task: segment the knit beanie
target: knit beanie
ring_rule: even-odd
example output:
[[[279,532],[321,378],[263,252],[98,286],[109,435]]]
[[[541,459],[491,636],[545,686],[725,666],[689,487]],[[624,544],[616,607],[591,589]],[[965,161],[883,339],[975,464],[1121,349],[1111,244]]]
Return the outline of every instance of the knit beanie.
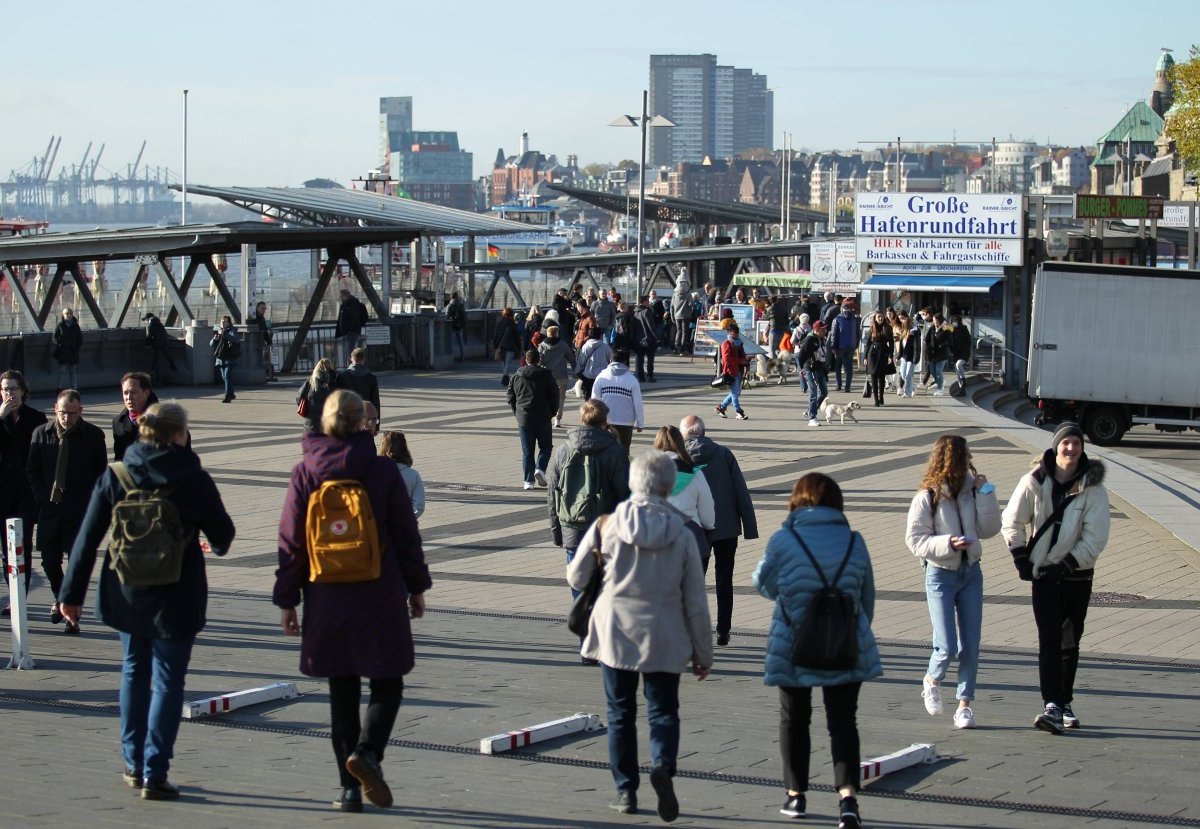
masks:
[[[1061,424],[1055,433],[1052,440],[1051,449],[1056,452],[1060,443],[1069,437],[1077,437],[1082,443],[1084,439],[1084,435],[1079,425],[1073,422],[1068,421]]]

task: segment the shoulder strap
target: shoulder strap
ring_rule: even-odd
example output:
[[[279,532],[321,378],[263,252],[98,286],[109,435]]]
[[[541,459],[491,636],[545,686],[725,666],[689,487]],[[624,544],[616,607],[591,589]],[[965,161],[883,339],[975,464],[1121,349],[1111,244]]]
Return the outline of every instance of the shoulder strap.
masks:
[[[122,488],[127,492],[135,490],[138,488],[127,468],[123,462],[118,461],[109,464],[109,467],[113,472]]]
[[[854,547],[856,537],[858,533],[852,530],[846,551],[836,573],[832,583],[826,578],[820,566],[808,546],[794,528],[788,527],[809,559],[819,576],[825,588],[836,586],[844,572]]]
[[[1060,504],[1043,523],[1030,539],[1027,543],[1027,549],[1031,555],[1035,547],[1047,531],[1048,531],[1061,520],[1067,507],[1080,493],[1076,493],[1065,497]]]
[[[606,513],[600,516],[596,521],[596,541],[592,548],[591,553],[595,558],[597,567],[603,572],[604,567],[602,554],[603,532],[610,514]]]

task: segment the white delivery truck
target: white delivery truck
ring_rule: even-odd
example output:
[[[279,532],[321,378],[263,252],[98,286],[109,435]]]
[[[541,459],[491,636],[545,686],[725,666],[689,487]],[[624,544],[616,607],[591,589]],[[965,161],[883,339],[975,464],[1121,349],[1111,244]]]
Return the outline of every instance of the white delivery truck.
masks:
[[[1078,422],[1091,440],[1098,445],[1115,445],[1133,425],[1146,424],[1163,431],[1200,430],[1200,271],[1117,266],[1085,263],[1046,262],[1039,266],[1033,286],[1027,393],[1040,410],[1038,423]]]

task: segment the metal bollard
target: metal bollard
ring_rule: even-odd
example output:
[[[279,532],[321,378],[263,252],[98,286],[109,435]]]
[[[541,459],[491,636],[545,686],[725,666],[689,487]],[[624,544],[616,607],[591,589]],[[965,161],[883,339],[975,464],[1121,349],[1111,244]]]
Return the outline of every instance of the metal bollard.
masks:
[[[6,667],[21,670],[32,669],[36,667],[29,653],[28,642],[28,627],[24,573],[27,566],[25,552],[23,546],[23,520],[19,518],[8,518],[6,524],[8,559],[7,573],[10,599],[10,617],[12,632],[13,654]]]

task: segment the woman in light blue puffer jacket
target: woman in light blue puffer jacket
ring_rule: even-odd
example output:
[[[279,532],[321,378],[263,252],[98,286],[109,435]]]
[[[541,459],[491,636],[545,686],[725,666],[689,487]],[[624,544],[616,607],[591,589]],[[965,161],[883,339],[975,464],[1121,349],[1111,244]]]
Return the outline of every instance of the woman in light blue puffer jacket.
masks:
[[[776,603],[770,627],[765,666],[765,684],[779,686],[781,707],[780,740],[787,797],[780,813],[793,818],[805,816],[810,752],[809,723],[812,714],[812,687],[822,687],[830,738],[836,788],[840,796],[840,826],[849,829],[860,827],[856,795],[860,781],[860,746],[856,722],[857,704],[862,682],[882,675],[881,661],[870,625],[873,617],[875,592],[871,559],[861,535],[852,532],[843,511],[843,496],[836,482],[821,473],[808,473],[795,483],[789,503],[789,514],[781,529],[772,535],[752,578],[758,592]],[[822,581],[802,547],[799,538],[808,547],[828,581],[832,582],[849,548],[848,561],[835,586],[854,597],[859,608],[859,654],[856,668],[846,671],[813,670],[794,665],[789,657],[793,642],[792,623],[802,619],[812,595],[822,587]]]

